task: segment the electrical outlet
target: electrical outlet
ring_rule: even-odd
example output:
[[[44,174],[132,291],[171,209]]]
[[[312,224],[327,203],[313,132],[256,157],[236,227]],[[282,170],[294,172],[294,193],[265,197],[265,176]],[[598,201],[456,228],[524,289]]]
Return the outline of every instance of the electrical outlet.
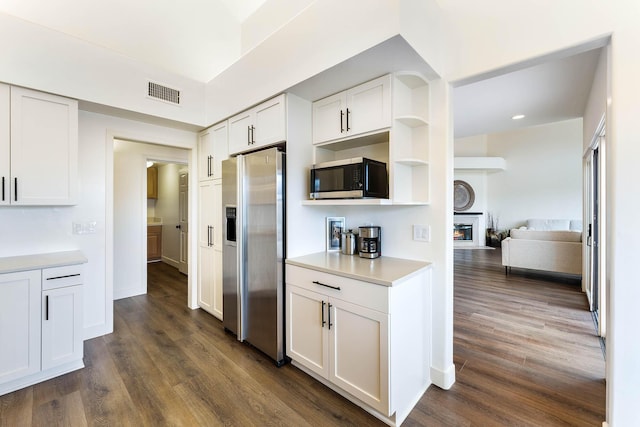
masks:
[[[413,225],[413,240],[418,241],[430,242],[430,226],[428,225]]]
[[[84,222],[72,222],[72,233],[76,235],[92,234],[96,233],[97,221],[86,221]]]

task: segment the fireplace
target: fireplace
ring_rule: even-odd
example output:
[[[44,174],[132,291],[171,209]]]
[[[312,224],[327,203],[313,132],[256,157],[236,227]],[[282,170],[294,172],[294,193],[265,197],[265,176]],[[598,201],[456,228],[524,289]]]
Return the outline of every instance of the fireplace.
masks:
[[[453,231],[454,247],[478,247],[485,246],[485,235],[484,231],[485,227],[484,215],[480,212],[460,213],[454,213],[454,229]]]

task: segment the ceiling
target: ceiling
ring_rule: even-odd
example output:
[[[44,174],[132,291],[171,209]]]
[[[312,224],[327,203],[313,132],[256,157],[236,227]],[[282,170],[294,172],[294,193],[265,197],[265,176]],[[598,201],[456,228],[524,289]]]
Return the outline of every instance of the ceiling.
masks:
[[[76,0],[0,0],[0,11],[33,23],[53,29],[186,77],[205,83],[241,57],[241,24],[267,0],[121,0],[99,1]],[[454,88],[453,93],[455,138],[491,133],[582,117],[601,49],[595,49],[496,76]],[[315,99],[347,87],[388,72],[412,66],[428,75],[433,73],[418,54],[396,37],[359,55],[291,89],[295,93],[307,99]],[[517,114],[525,114],[525,119],[515,121],[510,118]]]
[[[267,0],[116,0],[102,1],[78,0],[0,0],[0,11],[39,25],[64,33],[150,64],[159,68],[205,83],[241,57],[241,24]]]
[[[582,117],[593,81],[599,58],[602,49],[598,48],[564,58],[551,60],[537,65],[458,87],[453,90],[454,120],[454,137],[458,138],[504,131]],[[523,119],[513,121],[512,116],[520,114],[526,115]]]

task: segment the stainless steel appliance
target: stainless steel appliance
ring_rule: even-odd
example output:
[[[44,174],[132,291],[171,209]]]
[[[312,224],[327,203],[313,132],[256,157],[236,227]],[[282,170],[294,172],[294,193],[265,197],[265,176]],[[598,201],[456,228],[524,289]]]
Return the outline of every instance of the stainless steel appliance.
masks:
[[[314,164],[310,172],[310,199],[363,198],[388,198],[388,180],[386,163],[373,160],[366,158],[361,157]]]
[[[280,366],[284,361],[284,265],[285,241],[284,237],[285,193],[285,154],[279,148],[271,148],[222,161],[222,201],[225,213],[223,231],[223,324],[226,330],[235,333],[240,341],[246,341],[272,358]]]
[[[352,230],[343,231],[341,235],[341,252],[346,255],[352,255],[356,253],[357,243],[357,234],[354,234]]]
[[[378,226],[361,226],[359,229],[358,248],[360,257],[367,258],[376,258],[381,256],[381,228]]]

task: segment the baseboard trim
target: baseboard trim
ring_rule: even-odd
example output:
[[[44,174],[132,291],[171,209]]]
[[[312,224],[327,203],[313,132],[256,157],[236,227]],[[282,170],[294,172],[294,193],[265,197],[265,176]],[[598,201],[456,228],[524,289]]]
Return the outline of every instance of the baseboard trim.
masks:
[[[442,389],[446,390],[450,389],[455,382],[455,365],[451,364],[445,371],[433,367],[432,366],[430,370],[432,383]]]

